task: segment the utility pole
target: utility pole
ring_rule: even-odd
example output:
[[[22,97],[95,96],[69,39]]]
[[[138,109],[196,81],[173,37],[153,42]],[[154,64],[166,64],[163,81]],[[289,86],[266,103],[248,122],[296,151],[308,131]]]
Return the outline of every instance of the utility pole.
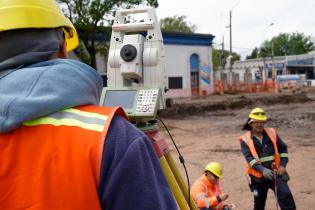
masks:
[[[264,82],[267,82],[268,80],[268,72],[265,66],[266,65],[265,62],[265,57],[264,60],[264,65],[263,69],[265,77],[264,78]],[[264,28],[263,33],[263,43],[265,40],[265,32],[266,30],[274,25],[273,21],[272,23],[271,23],[266,27]],[[273,40],[272,42],[272,63],[273,61]],[[274,68],[274,65],[271,67]],[[267,56],[266,54],[265,56]]]
[[[272,46],[272,79],[275,80],[277,73],[275,68],[274,57],[274,43],[272,38],[271,42]]]
[[[229,14],[230,20],[229,18],[230,22],[229,28],[230,32],[230,55],[232,55],[232,9],[231,11],[230,9]]]
[[[221,67],[223,69],[225,69],[225,65],[224,54],[224,36],[222,36],[222,45],[221,43],[222,48],[220,57]]]
[[[233,82],[232,75],[232,10],[230,10],[229,13],[229,25],[226,27],[229,28],[230,40],[230,46],[229,55],[227,59],[228,62],[227,62],[229,66],[228,65],[229,70],[228,77],[228,84],[232,86]]]
[[[230,9],[229,14],[229,24],[230,22],[229,26],[226,27],[229,27],[230,33],[230,56],[232,56],[232,11],[240,2],[240,0],[238,0],[238,2]]]
[[[233,58],[232,53],[232,11],[240,2],[240,0],[238,0],[238,2],[230,9],[229,14],[229,26],[226,27],[229,27],[230,37],[230,50],[228,58],[229,62],[228,61],[229,65],[229,78],[230,76],[229,80],[230,80],[229,82],[232,87],[233,83],[233,79],[232,74],[233,76],[232,67]]]

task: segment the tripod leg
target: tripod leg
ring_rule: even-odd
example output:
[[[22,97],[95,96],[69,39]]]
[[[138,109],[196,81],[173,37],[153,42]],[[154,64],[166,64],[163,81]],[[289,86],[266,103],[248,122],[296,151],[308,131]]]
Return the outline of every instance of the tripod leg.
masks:
[[[168,152],[164,155],[172,171],[179,186],[186,199],[187,200],[189,196],[188,196],[190,192],[188,192],[187,186],[183,180],[183,179],[178,169],[175,164],[170,152]],[[192,197],[190,197],[190,206],[192,210],[197,210],[197,209],[194,202]]]
[[[169,166],[165,157],[163,156],[159,159],[162,168],[173,193],[176,200],[181,210],[189,210],[189,206],[188,206],[184,196],[179,187],[178,184],[175,179]]]

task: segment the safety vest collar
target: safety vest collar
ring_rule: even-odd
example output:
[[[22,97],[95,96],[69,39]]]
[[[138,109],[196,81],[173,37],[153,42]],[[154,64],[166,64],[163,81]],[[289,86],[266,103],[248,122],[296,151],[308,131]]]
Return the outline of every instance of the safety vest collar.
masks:
[[[275,129],[273,128],[264,128],[264,130],[268,136],[270,140],[271,140],[274,145],[274,147],[275,151],[274,151],[276,155],[279,155],[278,149],[276,145],[277,145],[277,134]]]
[[[261,163],[254,145],[254,142],[251,135],[251,131],[249,131],[244,135],[242,136],[242,140],[247,144],[249,148],[251,153],[254,158],[252,165],[257,162],[257,163]]]

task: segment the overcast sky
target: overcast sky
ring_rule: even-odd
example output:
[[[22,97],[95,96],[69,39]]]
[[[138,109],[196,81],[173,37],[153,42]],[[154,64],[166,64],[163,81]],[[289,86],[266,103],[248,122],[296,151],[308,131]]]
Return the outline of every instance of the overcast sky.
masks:
[[[230,43],[229,30],[226,26],[229,26],[229,11],[232,10],[232,46],[234,51],[242,55],[243,58],[250,53],[255,46],[259,47],[264,39],[270,39],[280,33],[303,32],[305,35],[310,36],[315,40],[315,0],[158,0],[159,6],[157,9],[157,15],[159,19],[176,15],[183,15],[187,16],[186,21],[197,26],[196,33],[200,33],[211,34],[215,36],[214,45],[216,48],[222,41],[224,35],[225,50],[229,50]]]

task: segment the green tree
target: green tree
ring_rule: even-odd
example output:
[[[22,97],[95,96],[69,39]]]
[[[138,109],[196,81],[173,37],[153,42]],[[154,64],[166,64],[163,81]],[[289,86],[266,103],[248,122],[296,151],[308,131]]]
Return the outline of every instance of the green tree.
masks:
[[[176,15],[172,17],[167,17],[163,19],[160,20],[161,30],[165,31],[176,32],[180,32],[193,33],[197,29],[196,25],[194,25],[186,21],[186,16],[183,15],[181,16]]]
[[[270,40],[268,40],[264,41],[258,51],[258,57],[265,57],[275,55],[273,56],[295,55],[307,53],[313,50],[315,50],[315,45],[310,36],[307,36],[303,33],[295,32],[290,34],[288,33],[280,33],[278,36],[274,37]],[[257,48],[256,47],[252,52],[252,55],[256,50],[257,52]],[[249,58],[253,58],[250,55]]]
[[[251,55],[247,56],[246,55],[246,59],[254,59],[258,57],[259,52],[259,48],[255,47],[252,52]]]
[[[104,25],[111,25],[114,16],[114,12],[118,9],[125,8],[129,8],[134,5],[139,5],[141,4],[156,7],[158,6],[158,0],[58,0],[62,7],[66,15],[72,22],[78,31],[80,42],[80,46],[74,51],[77,56],[83,61],[95,68],[97,68],[96,61],[96,54],[101,53],[107,56],[108,50],[108,45],[104,42],[106,40],[96,39],[99,34],[103,34],[101,35],[104,36],[110,37],[111,30],[110,27],[104,27]]]
[[[226,59],[229,55],[229,51],[225,50],[224,51],[222,55],[222,50],[218,49],[213,49],[212,57],[213,59],[213,66],[214,70],[216,70],[220,67],[222,67],[222,62],[225,63],[226,63]],[[238,60],[240,60],[240,55],[234,52],[232,52],[232,56],[233,56],[232,62],[234,62]]]

